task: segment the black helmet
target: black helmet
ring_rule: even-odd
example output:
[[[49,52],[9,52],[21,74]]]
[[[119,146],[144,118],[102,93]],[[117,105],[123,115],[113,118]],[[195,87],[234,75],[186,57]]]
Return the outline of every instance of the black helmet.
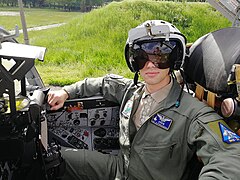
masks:
[[[206,89],[214,93],[221,94],[231,93],[236,90],[230,88],[231,83],[228,81],[234,81],[235,77],[233,73],[235,68],[235,64],[240,64],[240,27],[228,27],[207,34],[199,38],[189,49],[189,53],[186,57],[183,67],[184,73],[188,82],[191,83],[195,82],[202,86]]]

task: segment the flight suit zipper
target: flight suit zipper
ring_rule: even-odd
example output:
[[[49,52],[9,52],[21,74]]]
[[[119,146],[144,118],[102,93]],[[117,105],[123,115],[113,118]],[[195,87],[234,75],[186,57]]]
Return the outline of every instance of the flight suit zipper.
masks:
[[[173,153],[174,149],[176,145],[176,143],[172,145],[171,145],[169,149],[169,157],[171,160]]]
[[[130,161],[131,153],[132,153],[131,148],[135,143],[136,137],[138,136],[139,132],[144,125],[156,114],[166,109],[168,109],[172,107],[173,106],[175,105],[173,105],[167,108],[161,108],[156,110],[152,113],[151,114],[149,117],[142,125],[137,131],[129,147],[129,159]],[[176,143],[175,143],[171,145],[169,151],[169,157],[172,158],[173,152],[176,145]],[[129,164],[127,168],[129,168],[129,167],[131,163],[129,160]],[[131,116],[128,118],[131,119],[132,117],[132,113]],[[130,135],[130,132],[129,133]],[[127,176],[128,178],[128,175]]]

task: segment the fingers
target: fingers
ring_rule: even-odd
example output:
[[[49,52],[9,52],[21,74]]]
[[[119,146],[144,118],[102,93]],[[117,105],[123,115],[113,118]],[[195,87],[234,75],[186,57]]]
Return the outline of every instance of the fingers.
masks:
[[[68,95],[64,90],[60,90],[58,91],[50,91],[48,94],[48,103],[51,107],[51,110],[57,110],[62,107],[63,107],[65,101],[68,97]]]
[[[48,102],[50,106],[54,106],[56,104],[60,97],[59,97],[54,93],[56,92],[50,92],[48,95]]]
[[[60,109],[62,106],[63,108],[63,104],[65,103],[59,103],[61,104],[56,104],[53,106],[51,106],[50,110],[52,110],[52,111]]]

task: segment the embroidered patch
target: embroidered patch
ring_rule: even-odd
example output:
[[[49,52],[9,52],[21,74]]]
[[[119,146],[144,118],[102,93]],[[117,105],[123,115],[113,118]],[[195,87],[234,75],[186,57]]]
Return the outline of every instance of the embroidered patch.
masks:
[[[131,113],[133,102],[132,100],[128,100],[128,101],[124,107],[123,112],[122,110],[122,114],[126,117],[129,118],[129,117]]]
[[[223,142],[230,144],[236,142],[240,142],[240,136],[239,136],[234,132],[227,127],[221,123],[219,121],[219,126],[221,131]]]
[[[172,124],[173,120],[161,114],[156,114],[151,120],[152,123],[166,130],[169,130]]]

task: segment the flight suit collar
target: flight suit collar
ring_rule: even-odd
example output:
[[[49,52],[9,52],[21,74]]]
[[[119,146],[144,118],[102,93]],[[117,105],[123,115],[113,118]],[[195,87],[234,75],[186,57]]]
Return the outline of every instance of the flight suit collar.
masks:
[[[176,104],[181,93],[181,87],[179,83],[177,82],[175,78],[172,78],[173,82],[172,88],[171,89],[167,97],[168,98],[165,98],[162,102],[163,107],[168,108]],[[180,98],[181,100],[181,97]]]
[[[145,98],[149,95],[151,95],[151,96],[154,100],[155,102],[159,103],[161,102],[166,98],[170,91],[173,83],[173,79],[171,76],[171,79],[169,83],[170,84],[168,84],[159,90],[151,94],[149,92],[146,87],[146,85],[143,90],[144,90],[143,97],[141,98]]]
[[[179,84],[176,80],[175,78],[171,78],[172,83],[170,91],[167,96],[163,101],[157,103],[160,105],[154,112],[158,109],[166,109],[176,104],[176,103],[181,92],[181,88]],[[141,86],[133,93],[134,97],[134,101],[132,113],[134,114],[135,113],[140,102],[142,96],[144,92],[145,87],[144,84]]]
[[[171,88],[166,98],[159,102],[160,101],[157,101],[159,105],[159,106],[155,107],[157,108],[152,111],[155,113],[157,111],[170,108],[171,107],[175,105],[181,92],[181,88],[179,84],[176,80],[175,78],[171,78],[172,81]]]

